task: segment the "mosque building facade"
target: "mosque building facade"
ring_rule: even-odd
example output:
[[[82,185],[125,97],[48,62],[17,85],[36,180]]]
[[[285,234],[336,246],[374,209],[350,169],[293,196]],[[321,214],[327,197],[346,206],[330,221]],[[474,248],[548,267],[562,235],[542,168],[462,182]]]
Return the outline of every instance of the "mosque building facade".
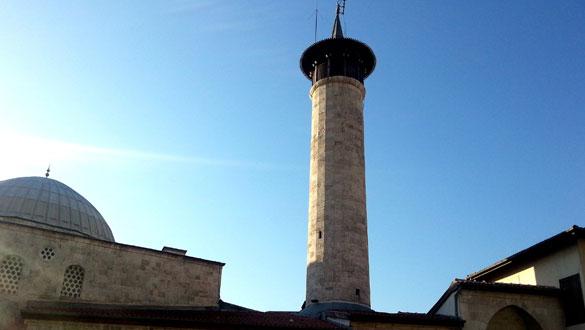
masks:
[[[370,304],[370,290],[365,181],[363,102],[365,95],[365,80],[374,70],[376,59],[372,50],[364,43],[344,36],[341,28],[339,6],[331,37],[311,45],[301,56],[301,70],[311,82],[310,94],[312,111],[306,299],[300,311],[280,312],[261,312],[221,301],[220,292],[223,263],[189,256],[185,250],[169,247],[157,250],[116,242],[107,222],[90,202],[67,185],[47,177],[24,177],[0,181],[0,329],[325,329],[442,329],[495,330],[506,329],[585,330],[585,306],[583,300],[585,284],[585,228],[575,226],[466,277],[455,280],[427,313],[386,313],[373,310]]]

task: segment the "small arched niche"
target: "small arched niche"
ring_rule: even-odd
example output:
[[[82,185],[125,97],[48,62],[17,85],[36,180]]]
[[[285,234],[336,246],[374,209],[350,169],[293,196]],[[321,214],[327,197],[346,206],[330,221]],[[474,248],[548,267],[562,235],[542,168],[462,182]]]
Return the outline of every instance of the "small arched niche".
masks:
[[[490,320],[487,327],[487,330],[542,330],[542,328],[536,320],[527,312],[523,309],[519,307],[511,305],[503,308],[496,312]]]

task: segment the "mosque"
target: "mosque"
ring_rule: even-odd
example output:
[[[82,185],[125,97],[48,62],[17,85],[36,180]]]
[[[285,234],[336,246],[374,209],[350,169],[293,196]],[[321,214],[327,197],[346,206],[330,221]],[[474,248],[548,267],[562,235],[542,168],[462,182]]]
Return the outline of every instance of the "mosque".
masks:
[[[463,329],[467,330],[526,329],[585,329],[585,307],[583,299],[585,284],[585,228],[575,226],[466,277],[454,280],[427,313],[385,313],[371,309],[365,186],[363,101],[365,96],[364,80],[374,71],[376,59],[372,50],[363,42],[343,36],[339,15],[342,8],[338,7],[331,37],[311,45],[301,56],[301,70],[311,82],[312,120],[308,227],[306,299],[301,311],[279,312],[259,312],[220,300],[220,288],[223,263],[185,255],[187,251],[169,247],[157,250],[117,242],[106,221],[89,201],[65,184],[47,177],[23,177],[0,181],[0,329],[330,329]]]

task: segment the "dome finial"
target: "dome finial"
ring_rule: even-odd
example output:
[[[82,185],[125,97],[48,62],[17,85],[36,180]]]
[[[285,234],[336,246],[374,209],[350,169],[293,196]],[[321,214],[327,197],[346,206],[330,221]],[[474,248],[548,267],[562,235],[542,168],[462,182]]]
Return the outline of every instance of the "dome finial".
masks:
[[[47,178],[49,177],[50,173],[50,163],[46,171],[45,176]]]
[[[345,0],[338,0],[337,2],[336,15],[332,32],[332,38],[344,38],[340,20],[340,15],[344,15],[345,4]]]

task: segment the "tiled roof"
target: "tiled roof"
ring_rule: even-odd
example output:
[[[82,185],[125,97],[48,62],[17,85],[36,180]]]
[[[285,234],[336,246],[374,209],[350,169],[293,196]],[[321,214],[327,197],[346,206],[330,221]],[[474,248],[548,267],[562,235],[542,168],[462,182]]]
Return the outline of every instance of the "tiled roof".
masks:
[[[212,307],[208,308],[149,306],[139,306],[100,304],[53,302],[43,302],[37,301],[28,303],[26,308],[21,313],[24,319],[41,319],[60,320],[97,323],[150,325],[186,327],[193,326],[203,326],[214,328],[236,327],[242,329],[274,328],[291,329],[334,329],[338,327],[328,322],[296,315],[294,312],[269,312],[222,310]]]
[[[456,279],[455,281],[459,287],[472,290],[491,291],[499,292],[518,293],[534,294],[543,295],[558,295],[560,291],[558,288],[550,286],[535,285],[531,285],[507,283],[503,283],[489,282],[466,280],[460,279]]]
[[[458,318],[454,317],[439,315],[434,315],[422,313],[410,313],[404,312],[392,313],[374,312],[376,311],[368,312],[355,312],[328,312],[326,316],[334,318],[340,318],[349,320],[353,322],[368,322],[385,323],[406,324],[448,326],[463,326],[464,321]]]

